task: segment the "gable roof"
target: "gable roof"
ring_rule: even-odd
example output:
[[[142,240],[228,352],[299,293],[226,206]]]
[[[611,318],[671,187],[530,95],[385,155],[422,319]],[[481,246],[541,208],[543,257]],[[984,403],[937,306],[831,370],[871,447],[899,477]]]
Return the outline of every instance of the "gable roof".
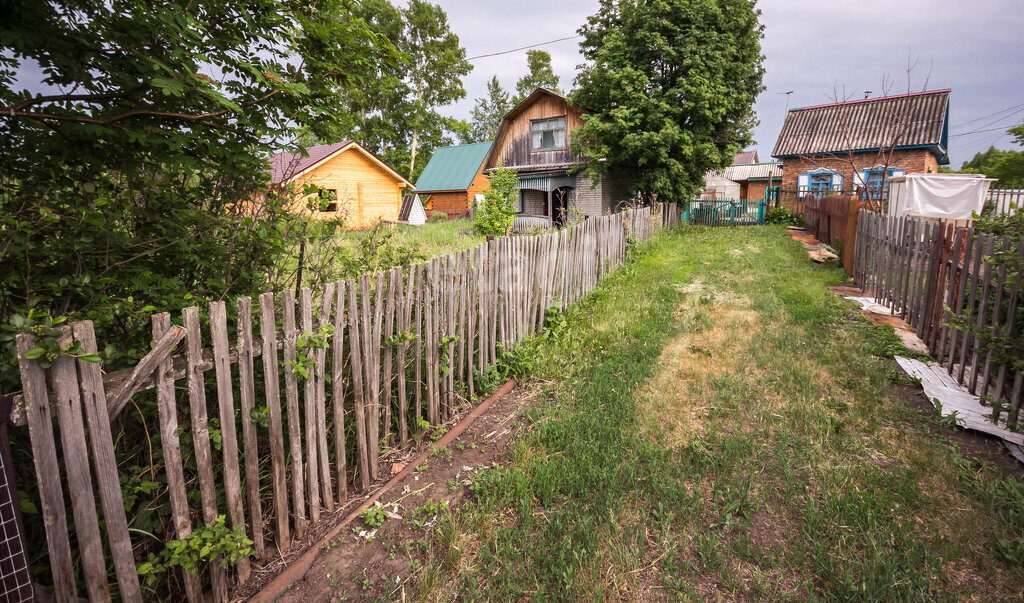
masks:
[[[783,172],[783,167],[781,162],[767,162],[761,163],[736,164],[726,167],[720,175],[729,180],[736,181],[744,181],[754,179],[782,178]]]
[[[754,164],[759,163],[757,150],[753,149],[739,153],[734,156],[733,165],[744,164]]]
[[[895,140],[897,149],[914,148],[927,148],[937,155],[940,163],[948,163],[947,148],[949,101],[949,89],[876,98],[872,98],[792,109],[788,112],[772,155],[781,158],[852,151],[856,152],[871,151],[889,147]]]
[[[413,184],[370,152],[354,141],[345,141],[337,143],[306,148],[306,154],[286,152],[276,154],[270,158],[271,185],[281,184],[290,181],[301,174],[309,171],[345,151],[351,149],[360,152],[388,174],[408,187],[413,188]]]
[[[403,198],[398,217],[399,221],[407,221],[411,215],[414,204],[419,202],[418,195],[414,193],[403,195]]]
[[[489,141],[478,143],[437,148],[418,179],[416,183],[416,191],[421,192],[459,190],[467,190],[479,171],[490,150],[493,143]]]
[[[494,138],[494,143],[486,158],[486,164],[491,167],[486,171],[495,168],[491,163],[491,155],[496,149],[496,145],[501,139],[503,134],[509,123],[517,117],[538,99],[543,96],[551,96],[565,103],[568,111],[580,111],[573,105],[569,104],[565,96],[553,90],[541,87],[538,87],[529,95],[521,101],[500,119]]]

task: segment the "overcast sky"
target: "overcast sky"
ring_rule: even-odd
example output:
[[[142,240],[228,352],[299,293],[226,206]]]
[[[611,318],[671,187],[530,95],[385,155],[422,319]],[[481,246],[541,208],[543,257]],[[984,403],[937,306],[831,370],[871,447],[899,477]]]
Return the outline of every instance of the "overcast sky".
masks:
[[[950,154],[953,168],[993,144],[1000,148],[1015,148],[1004,129],[1024,121],[1024,0],[861,0],[853,3],[830,0],[763,0],[759,4],[764,25],[765,89],[755,107],[761,123],[754,134],[761,161],[768,160],[785,115],[787,92],[791,90],[790,108],[830,102],[836,91],[851,98],[863,98],[865,90],[881,95],[883,75],[892,81],[890,95],[907,91],[907,55],[919,62],[912,74],[911,89],[918,92],[927,81],[928,89],[952,88]],[[598,0],[520,0],[514,4],[489,0],[434,0],[446,9],[451,26],[471,57],[525,46],[572,35],[598,7]],[[468,97],[449,109],[458,117],[467,118],[476,98],[485,95],[487,82],[495,73],[505,88],[510,90],[525,71],[525,50],[505,55],[475,59],[475,69],[465,80]],[[553,66],[564,90],[571,89],[576,67],[582,60],[578,50],[578,38],[540,47],[552,54]]]

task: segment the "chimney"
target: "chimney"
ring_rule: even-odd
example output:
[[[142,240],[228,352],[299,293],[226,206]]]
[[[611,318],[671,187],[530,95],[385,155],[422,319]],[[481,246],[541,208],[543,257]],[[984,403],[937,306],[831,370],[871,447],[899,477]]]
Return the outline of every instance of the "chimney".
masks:
[[[864,99],[868,99],[870,96],[872,92],[873,91],[867,90],[864,93]]]

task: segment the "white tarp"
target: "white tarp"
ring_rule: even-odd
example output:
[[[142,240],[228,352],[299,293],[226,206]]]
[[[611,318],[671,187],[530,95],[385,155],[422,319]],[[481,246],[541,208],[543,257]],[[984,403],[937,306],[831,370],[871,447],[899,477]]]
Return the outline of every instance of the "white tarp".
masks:
[[[741,188],[740,184],[717,175],[706,175],[706,186],[701,193],[700,197],[704,199],[726,199],[739,200],[740,196]]]
[[[909,216],[951,220],[971,220],[973,211],[981,214],[990,184],[994,181],[979,174],[909,174],[903,177],[893,179],[894,187],[889,214],[896,217]]]

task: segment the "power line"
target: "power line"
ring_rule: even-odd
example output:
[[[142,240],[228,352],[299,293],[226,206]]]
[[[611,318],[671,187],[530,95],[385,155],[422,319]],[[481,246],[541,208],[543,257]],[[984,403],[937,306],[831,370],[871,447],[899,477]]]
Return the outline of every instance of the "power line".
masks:
[[[990,128],[974,130],[973,131],[955,134],[951,134],[947,137],[951,138],[979,133],[994,131],[999,130],[1008,130],[1010,127],[993,127],[995,128]]]
[[[468,61],[472,61],[477,59],[508,54],[524,50],[546,45],[578,38],[583,37],[578,34],[576,35],[570,36],[543,42],[510,50],[474,56],[466,59]]]
[[[1016,105],[988,115],[982,116],[950,127],[954,129],[959,128],[965,125],[986,119],[1016,109],[1024,107],[1024,103]]]

